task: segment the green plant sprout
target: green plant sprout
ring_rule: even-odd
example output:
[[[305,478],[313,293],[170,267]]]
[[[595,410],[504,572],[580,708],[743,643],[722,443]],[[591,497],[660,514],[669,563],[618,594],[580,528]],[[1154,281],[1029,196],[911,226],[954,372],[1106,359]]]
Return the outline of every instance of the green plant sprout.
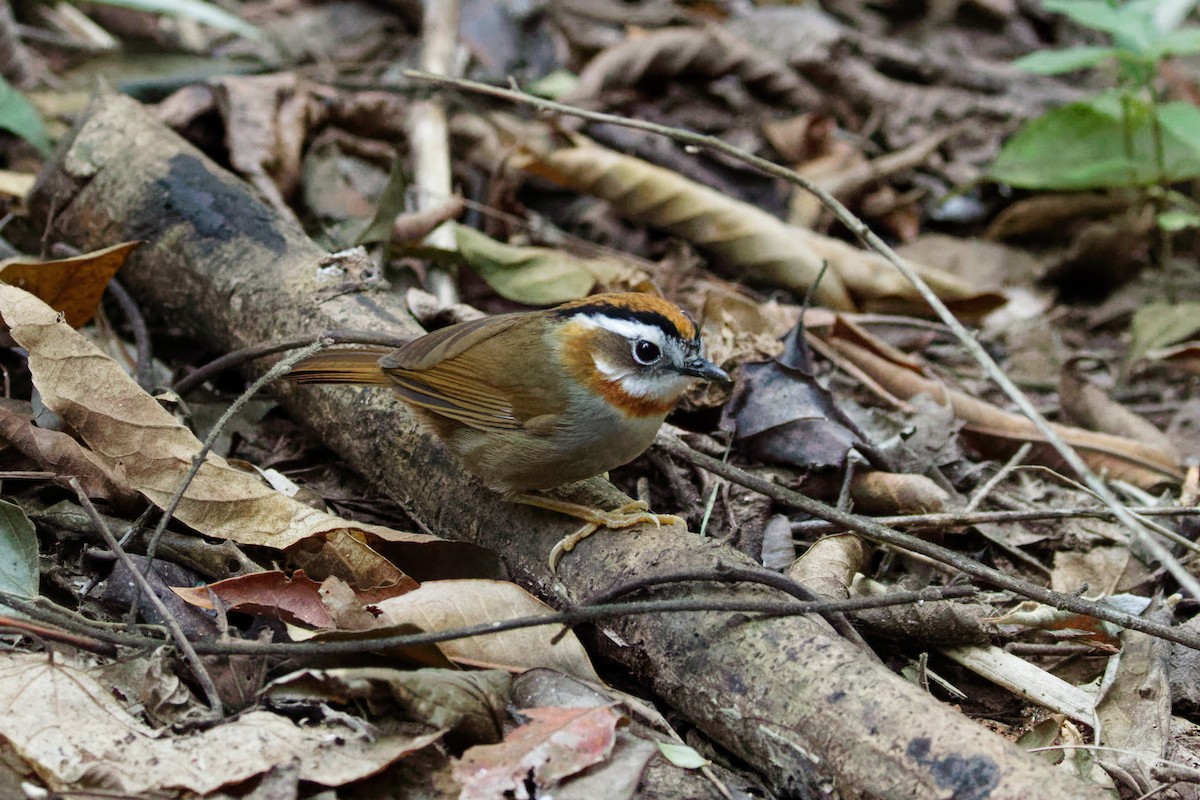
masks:
[[[1111,46],[1085,46],[1033,53],[1014,62],[1017,67],[1040,74],[1051,75],[1092,68],[1110,62],[1116,65],[1117,87],[1048,112],[1028,123],[1004,145],[990,171],[991,179],[1020,188],[1048,190],[1078,190],[1120,188],[1139,188],[1156,207],[1160,230],[1169,231],[1200,226],[1200,209],[1193,200],[1169,189],[1170,184],[1200,176],[1200,110],[1187,101],[1162,102],[1157,81],[1161,64],[1170,57],[1200,53],[1200,28],[1181,26],[1195,2],[1175,3],[1164,0],[1131,0],[1120,5],[1098,0],[1044,0],[1045,9],[1064,15],[1083,26],[1109,35]]]

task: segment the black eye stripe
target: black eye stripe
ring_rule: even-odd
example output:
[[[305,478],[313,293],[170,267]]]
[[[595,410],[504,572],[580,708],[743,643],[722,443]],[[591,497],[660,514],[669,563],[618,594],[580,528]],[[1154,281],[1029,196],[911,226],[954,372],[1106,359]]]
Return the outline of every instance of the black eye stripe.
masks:
[[[613,319],[635,321],[660,329],[667,339],[683,339],[676,325],[665,316],[657,312],[651,311],[633,311],[608,304],[602,304],[598,303],[572,307],[565,309],[558,309],[554,313],[563,319],[579,315],[596,315],[605,316]],[[699,341],[699,335],[697,331],[697,339],[683,341]]]

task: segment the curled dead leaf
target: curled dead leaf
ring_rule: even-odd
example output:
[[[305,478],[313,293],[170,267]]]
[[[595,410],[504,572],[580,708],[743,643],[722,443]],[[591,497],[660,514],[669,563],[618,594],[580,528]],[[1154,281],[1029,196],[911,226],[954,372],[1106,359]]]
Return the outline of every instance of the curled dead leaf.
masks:
[[[1089,429],[1124,437],[1153,446],[1180,459],[1178,452],[1169,437],[1147,420],[1109,397],[1101,388],[1090,382],[1080,373],[1077,362],[1070,362],[1065,367],[1060,379],[1059,396],[1064,410],[1072,420]]]
[[[787,576],[809,588],[822,598],[834,600],[844,599],[849,596],[852,579],[861,568],[866,556],[866,548],[861,538],[854,534],[836,534],[823,537],[816,542],[786,570]]]
[[[876,470],[869,470],[855,474],[851,484],[851,494],[856,509],[864,513],[883,516],[898,514],[921,514],[942,512],[950,498],[949,493],[926,476],[906,473],[895,473]]]
[[[573,146],[523,154],[513,160],[518,167],[547,179],[609,201],[619,214],[679,235],[702,249],[722,268],[752,282],[783,287],[803,296],[810,289],[826,263],[830,267],[815,290],[815,301],[831,309],[849,311],[860,306],[900,313],[928,314],[928,308],[905,278],[881,256],[785,222],[766,212],[661,167],[603,148],[580,137]],[[912,265],[937,294],[957,312],[975,318],[1003,305],[1006,299],[998,293],[979,290],[942,271],[919,265]]]

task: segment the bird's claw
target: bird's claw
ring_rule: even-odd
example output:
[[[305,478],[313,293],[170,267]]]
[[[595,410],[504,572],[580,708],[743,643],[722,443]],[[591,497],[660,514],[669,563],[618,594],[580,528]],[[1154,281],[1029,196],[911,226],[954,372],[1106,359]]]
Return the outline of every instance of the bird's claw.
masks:
[[[552,575],[557,575],[557,565],[563,555],[572,551],[577,544],[590,536],[601,528],[620,529],[632,527],[641,524],[654,524],[657,528],[678,524],[686,527],[686,521],[675,515],[650,513],[647,504],[641,501],[634,501],[610,512],[596,511],[583,527],[559,541],[551,551],[548,561],[549,568]]]

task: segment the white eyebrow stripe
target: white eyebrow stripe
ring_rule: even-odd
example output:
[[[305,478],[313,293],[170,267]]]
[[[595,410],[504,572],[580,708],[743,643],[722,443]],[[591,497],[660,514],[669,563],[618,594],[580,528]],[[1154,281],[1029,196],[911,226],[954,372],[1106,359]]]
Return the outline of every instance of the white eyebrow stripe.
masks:
[[[665,345],[665,335],[661,328],[635,320],[619,319],[601,314],[590,314],[581,318],[595,325],[632,341],[646,339],[658,345],[661,350]]]

